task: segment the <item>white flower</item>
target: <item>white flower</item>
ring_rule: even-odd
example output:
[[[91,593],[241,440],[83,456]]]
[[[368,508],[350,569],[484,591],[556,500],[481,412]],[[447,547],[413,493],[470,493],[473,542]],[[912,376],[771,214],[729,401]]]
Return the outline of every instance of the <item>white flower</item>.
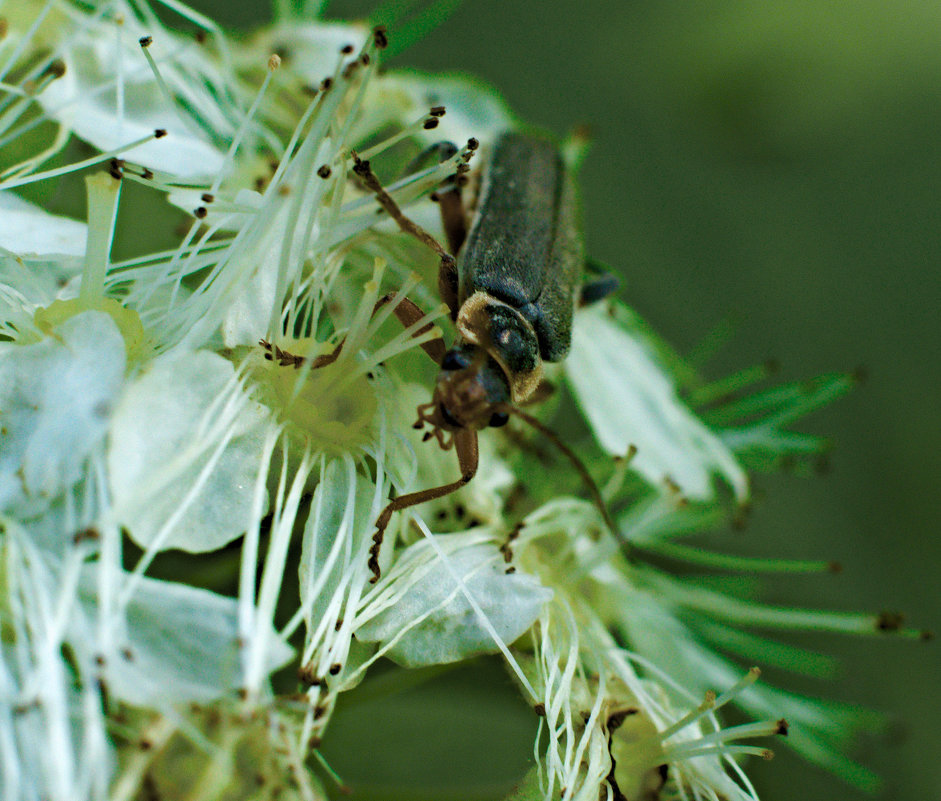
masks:
[[[382,539],[374,528],[390,497],[457,478],[456,459],[413,429],[417,406],[428,400],[435,369],[419,347],[447,330],[433,255],[398,231],[351,167],[369,159],[398,205],[440,237],[442,228],[428,194],[474,159],[475,148],[517,122],[491,89],[464,78],[377,71],[387,34],[358,25],[283,18],[237,46],[210,21],[175,1],[172,6],[205,34],[191,39],[168,30],[147,3],[114,1],[88,5],[22,3],[8,19],[0,143],[17,142],[20,162],[0,165],[0,618],[0,794],[5,799],[130,799],[147,792],[155,776],[175,776],[183,797],[246,797],[271,777],[290,776],[298,799],[325,798],[327,792],[309,769],[342,692],[353,689],[380,657],[420,667],[500,652],[541,721],[536,795],[587,799],[671,792],[678,797],[755,798],[736,758],[767,750],[737,741],[783,732],[782,713],[799,729],[791,736],[808,756],[865,783],[870,777],[840,756],[826,725],[853,728],[851,716],[755,683],[717,651],[787,663],[782,648],[737,630],[747,624],[862,632],[880,628],[872,617],[773,609],[705,589],[651,565],[651,554],[733,569],[746,564],[677,542],[739,512],[749,495],[745,467],[820,451],[821,441],[785,429],[797,417],[849,386],[845,376],[825,377],[810,389],[717,403],[697,417],[694,401],[718,395],[708,385],[681,401],[677,361],[624,306],[582,310],[564,375],[601,450],[586,446],[586,471],[615,518],[576,497],[578,477],[544,464],[543,442],[481,433],[479,475],[455,494],[396,515]],[[151,220],[122,196],[127,181],[187,215],[174,248],[113,259],[114,234],[145,231]],[[86,168],[87,223],[51,215],[13,193],[21,187],[62,180]],[[45,168],[73,134],[99,152],[81,163]],[[730,701],[765,722],[723,730],[714,711]],[[442,163],[410,168],[413,158],[444,138],[459,149]],[[392,317],[406,295],[426,313],[404,330]],[[766,563],[760,569],[816,570],[820,564]],[[735,509],[716,490],[716,476],[733,491]],[[300,693],[278,672],[286,664],[301,681]],[[239,767],[246,754],[260,767],[249,779]]]

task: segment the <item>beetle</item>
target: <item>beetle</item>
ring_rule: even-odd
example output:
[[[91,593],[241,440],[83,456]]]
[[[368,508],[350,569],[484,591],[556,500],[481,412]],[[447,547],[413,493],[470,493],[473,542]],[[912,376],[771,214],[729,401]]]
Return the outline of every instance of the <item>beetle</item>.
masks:
[[[570,350],[573,314],[579,297],[594,301],[612,291],[616,284],[608,274],[582,288],[584,257],[579,227],[575,181],[557,146],[547,139],[517,131],[506,131],[495,137],[481,175],[477,201],[470,227],[466,226],[459,186],[452,186],[437,196],[451,253],[405,215],[377,180],[368,163],[353,155],[353,170],[401,228],[434,249],[441,259],[438,284],[459,336],[449,349],[440,338],[423,343],[422,348],[440,367],[431,402],[419,406],[415,428],[431,427],[424,439],[434,437],[443,449],[455,448],[461,475],[456,481],[399,496],[387,505],[377,519],[369,561],[374,583],[379,577],[378,553],[392,513],[454,492],[472,480],[478,469],[477,431],[506,424],[511,414],[519,417],[552,439],[586,480],[608,526],[614,529],[596,486],[577,457],[539,422],[518,408],[543,393],[543,363],[561,361]],[[424,314],[411,300],[397,298],[396,315],[406,327],[419,321]],[[466,161],[477,147],[476,140],[469,140]],[[393,298],[387,295],[376,307]]]

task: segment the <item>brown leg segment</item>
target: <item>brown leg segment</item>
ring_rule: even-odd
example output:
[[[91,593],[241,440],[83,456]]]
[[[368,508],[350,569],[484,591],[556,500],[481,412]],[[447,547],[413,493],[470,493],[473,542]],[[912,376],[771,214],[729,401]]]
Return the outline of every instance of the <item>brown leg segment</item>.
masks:
[[[386,506],[376,521],[376,531],[373,536],[373,544],[370,549],[369,566],[373,573],[371,583],[375,583],[380,577],[378,557],[386,528],[390,520],[392,513],[424,502],[447,496],[467,484],[476,474],[478,467],[478,450],[477,433],[472,429],[460,429],[454,433],[454,441],[462,477],[454,482],[404,495],[394,499]]]
[[[377,301],[372,312],[373,316],[381,308],[392,301],[396,302],[393,312],[405,329],[417,323],[425,314],[418,305],[406,297],[399,298],[396,293],[388,293]],[[259,344],[265,349],[267,359],[276,361],[282,366],[293,366],[298,369],[306,362],[305,357],[294,355],[265,340],[260,340]],[[446,347],[441,337],[422,343],[421,348],[439,365],[446,352]],[[318,369],[334,363],[339,357],[345,343],[344,337],[330,353],[320,355],[314,358],[311,364],[311,369]],[[434,324],[428,323],[412,335],[416,337],[432,329]]]
[[[457,269],[454,257],[446,251],[436,239],[424,229],[406,216],[395,201],[382,186],[378,179],[372,171],[369,162],[361,160],[353,153],[353,171],[376,196],[379,203],[396,222],[401,230],[412,235],[435,252],[440,257],[439,284],[443,301],[448,305],[451,312],[452,319],[456,319],[458,308],[457,285]]]
[[[407,297],[400,298],[394,293],[389,293],[381,298],[374,306],[373,314],[390,302],[395,301],[394,314],[405,329],[417,324],[424,315],[422,309]],[[421,344],[421,347],[436,364],[440,364],[447,350],[443,339],[439,337]],[[428,323],[413,334],[413,338],[425,333],[433,328],[433,323]]]
[[[441,213],[442,223],[448,240],[448,244],[454,254],[458,253],[466,238],[467,233],[466,214],[460,189],[456,188],[452,188],[436,193]]]
[[[454,188],[441,192],[437,192],[434,196],[439,204],[442,222],[451,252],[457,255],[466,238],[467,232],[465,212],[459,188]],[[442,259],[439,269],[438,280],[439,295],[450,309],[452,321],[456,320],[460,306],[459,274],[455,260],[446,261]]]

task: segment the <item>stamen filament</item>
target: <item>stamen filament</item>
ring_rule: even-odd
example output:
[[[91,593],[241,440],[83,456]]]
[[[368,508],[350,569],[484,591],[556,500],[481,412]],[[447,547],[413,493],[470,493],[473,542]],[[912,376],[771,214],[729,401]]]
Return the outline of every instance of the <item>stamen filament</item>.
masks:
[[[695,757],[712,756],[724,757],[735,754],[758,756],[766,760],[773,759],[774,752],[770,749],[757,746],[737,745],[723,745],[703,748],[693,747],[684,747],[668,748],[665,752],[667,760],[671,762],[684,761]]]
[[[158,129],[154,133],[123,145],[110,151],[54,169],[39,173],[34,173],[30,175],[7,181],[0,181],[0,190],[5,190],[79,171],[88,167],[119,157],[123,153],[136,147],[164,136],[166,132],[162,129]]]

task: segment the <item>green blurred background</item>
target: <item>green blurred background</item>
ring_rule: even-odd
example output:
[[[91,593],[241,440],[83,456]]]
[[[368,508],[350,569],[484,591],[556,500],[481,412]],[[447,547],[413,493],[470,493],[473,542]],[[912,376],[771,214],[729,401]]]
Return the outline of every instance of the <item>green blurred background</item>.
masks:
[[[522,118],[563,134],[579,122],[591,125],[595,141],[581,177],[590,254],[623,270],[622,296],[683,352],[723,321],[734,320],[736,334],[714,363],[715,375],[774,356],[787,380],[862,364],[871,375],[865,386],[805,424],[810,431],[832,434],[837,444],[828,476],[810,479],[784,475],[757,479],[755,512],[745,531],[717,534],[716,544],[750,554],[835,559],[845,566],[841,574],[771,582],[766,597],[773,602],[842,609],[901,610],[915,627],[938,628],[941,612],[938,586],[941,455],[939,346],[941,339],[941,4],[933,1],[851,2],[729,0],[689,3],[612,0],[485,0],[464,3],[443,25],[391,63],[478,74],[498,87]],[[338,768],[355,774],[363,757],[354,732],[376,731],[375,758],[359,770],[379,771],[379,754],[390,754],[393,767],[427,779],[396,778],[400,792],[382,797],[418,798],[422,784],[433,798],[487,797],[487,770],[514,772],[526,760],[529,719],[521,710],[500,731],[521,746],[521,761],[498,767],[492,752],[500,750],[485,699],[514,693],[486,663],[428,684],[427,706],[356,703],[334,725],[336,739],[351,745],[328,754]],[[941,800],[941,662],[937,643],[800,636],[793,642],[840,655],[843,667],[837,682],[791,682],[804,691],[876,707],[890,715],[888,730],[861,743],[855,756],[885,777],[885,798]],[[764,799],[853,799],[865,797],[778,747],[774,762],[750,765]],[[268,7],[239,0],[195,0],[225,25],[247,28],[267,18]],[[332,17],[366,16],[373,2],[335,0],[327,10]],[[448,762],[480,739],[492,749],[470,754],[465,773]],[[465,786],[448,793],[431,774],[440,769]],[[378,790],[360,785],[359,798],[378,797]],[[422,726],[436,739],[430,751]]]

